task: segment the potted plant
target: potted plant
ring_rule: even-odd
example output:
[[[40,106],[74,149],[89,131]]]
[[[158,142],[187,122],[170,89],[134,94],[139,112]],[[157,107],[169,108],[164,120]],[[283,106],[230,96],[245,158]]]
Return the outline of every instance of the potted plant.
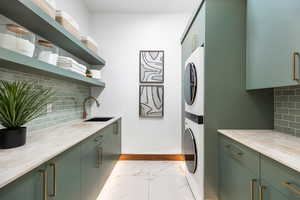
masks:
[[[86,77],[92,78],[93,77],[91,72],[88,68],[86,71]]]
[[[45,108],[48,103],[51,103],[51,98],[54,94],[51,89],[35,88],[34,85],[27,82],[14,82],[0,81],[0,124],[6,128],[4,129],[0,129],[0,149],[7,149],[16,147],[24,145],[26,142],[26,127],[22,126],[34,119],[39,117],[45,113]]]

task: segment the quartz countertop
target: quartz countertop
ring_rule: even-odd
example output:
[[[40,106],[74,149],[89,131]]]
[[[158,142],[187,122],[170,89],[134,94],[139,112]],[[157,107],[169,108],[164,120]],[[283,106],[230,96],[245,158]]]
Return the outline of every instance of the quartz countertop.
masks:
[[[271,130],[218,130],[218,132],[246,146],[274,160],[290,168],[300,172],[300,138],[298,137],[286,134]]]
[[[116,117],[106,122],[91,122],[75,121],[54,127],[32,132],[28,132],[27,141],[26,145],[21,147],[12,149],[4,150],[0,150],[0,188],[1,188],[36,168],[42,164],[50,160],[73,146],[77,144],[104,128],[113,123],[122,117]]]

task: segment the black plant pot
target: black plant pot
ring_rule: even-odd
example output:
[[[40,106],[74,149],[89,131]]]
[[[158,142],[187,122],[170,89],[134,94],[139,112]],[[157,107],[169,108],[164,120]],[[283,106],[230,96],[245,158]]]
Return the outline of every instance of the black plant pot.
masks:
[[[21,128],[13,129],[0,129],[0,149],[8,149],[17,147],[22,146],[26,143],[26,134],[27,130],[26,127],[19,127]]]

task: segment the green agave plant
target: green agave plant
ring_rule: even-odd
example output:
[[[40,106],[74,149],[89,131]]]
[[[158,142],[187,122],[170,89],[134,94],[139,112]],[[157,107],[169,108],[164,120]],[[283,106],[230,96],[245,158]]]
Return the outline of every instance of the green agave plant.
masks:
[[[0,124],[9,129],[14,129],[22,127],[23,125],[44,114],[46,105],[52,102],[51,100],[54,94],[54,92],[50,89],[38,89],[34,87],[34,85],[27,82],[20,81],[16,82],[0,81]]]

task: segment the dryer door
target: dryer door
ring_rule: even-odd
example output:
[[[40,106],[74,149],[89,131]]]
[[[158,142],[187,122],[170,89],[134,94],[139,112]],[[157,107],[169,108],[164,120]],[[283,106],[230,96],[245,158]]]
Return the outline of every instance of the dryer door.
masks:
[[[183,139],[183,151],[185,159],[185,163],[189,172],[191,173],[195,173],[197,168],[197,148],[195,138],[193,133],[191,129],[190,130],[189,128],[185,130],[185,133]]]
[[[196,68],[194,63],[188,63],[185,70],[184,83],[184,92],[185,100],[188,105],[192,105],[194,102],[196,97],[197,89],[197,73]]]

